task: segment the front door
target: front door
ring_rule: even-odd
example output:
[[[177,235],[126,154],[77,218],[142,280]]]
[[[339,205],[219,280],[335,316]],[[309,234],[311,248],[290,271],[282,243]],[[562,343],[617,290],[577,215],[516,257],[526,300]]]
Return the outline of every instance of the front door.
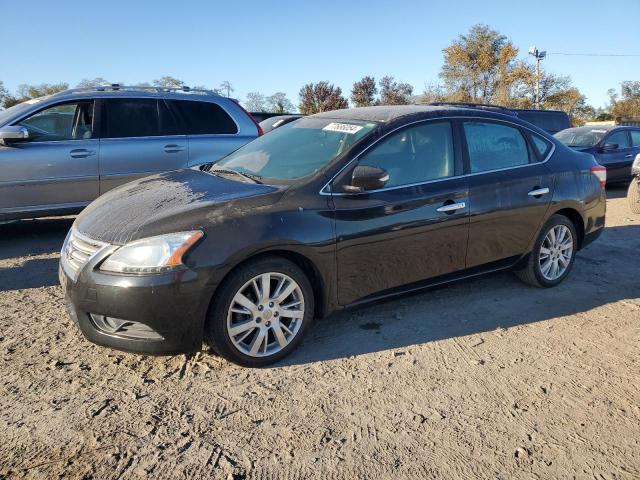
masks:
[[[391,133],[359,157],[353,164],[383,168],[390,176],[383,189],[359,193],[339,193],[350,180],[350,172],[346,173],[332,186],[337,242],[338,301],[345,305],[380,292],[463,269],[465,260],[468,228],[468,191],[466,178],[462,177],[462,164],[455,152],[453,128],[449,121],[426,121]]]
[[[29,139],[0,146],[0,214],[20,212],[72,209],[83,207],[98,196],[98,172],[99,142],[94,132],[94,101],[90,100],[62,103],[47,107],[13,124],[26,127],[29,132]]]
[[[603,147],[597,154],[597,159],[600,164],[606,167],[607,171],[607,182],[612,183],[630,180],[631,172],[631,166],[635,151],[631,143],[631,139],[628,130],[617,130],[605,137],[601,143]]]
[[[100,190],[101,194],[119,185],[138,178],[160,172],[186,167],[188,163],[187,135],[179,135],[176,121],[163,100],[132,98],[103,99],[102,131],[100,151]]]
[[[466,120],[463,124],[467,147],[467,170],[469,174],[469,202],[470,210],[469,243],[466,268],[512,262],[525,253],[538,231],[549,207],[553,192],[553,177],[543,161],[550,153],[552,146],[546,139],[531,132],[526,133],[515,125],[487,120]],[[531,144],[525,137],[531,138]]]

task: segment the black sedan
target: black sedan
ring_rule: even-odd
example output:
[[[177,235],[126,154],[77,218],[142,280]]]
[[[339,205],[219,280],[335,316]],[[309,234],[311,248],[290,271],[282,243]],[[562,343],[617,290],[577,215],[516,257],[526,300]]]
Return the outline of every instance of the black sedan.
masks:
[[[248,144],[211,166],[151,176],[110,191],[87,207],[75,222],[62,248],[60,275],[70,315],[88,339],[101,345],[143,353],[171,353],[199,349],[205,339],[219,355],[244,366],[264,366],[282,358],[298,345],[313,319],[344,307],[501,269],[513,268],[524,282],[550,288],[567,278],[577,251],[601,234],[605,221],[605,170],[588,154],[576,152],[542,131],[513,116],[471,107],[404,106],[400,107],[371,107],[328,112],[296,120]]]

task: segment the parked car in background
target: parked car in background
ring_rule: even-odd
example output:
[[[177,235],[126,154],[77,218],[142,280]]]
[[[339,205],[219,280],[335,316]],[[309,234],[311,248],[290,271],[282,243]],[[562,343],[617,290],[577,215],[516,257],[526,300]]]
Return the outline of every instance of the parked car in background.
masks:
[[[101,194],[123,183],[154,173],[215,161],[260,135],[260,129],[252,118],[234,101],[207,91],[143,87],[113,86],[69,90],[45,97],[30,100],[0,112],[0,221],[14,219],[76,213]]]
[[[620,126],[612,125],[610,126],[586,126],[567,129],[558,133],[554,136],[564,144],[576,150],[592,154],[600,164],[607,168],[607,180],[609,184],[631,181],[631,166],[635,157],[640,151],[640,127]]]
[[[476,108],[407,105],[345,109],[305,117],[277,129],[244,146],[209,167],[159,174],[121,187],[99,198],[80,214],[66,238],[61,255],[60,278],[71,317],[90,341],[107,346],[146,353],[164,353],[200,349],[204,337],[217,353],[245,366],[265,366],[285,356],[297,346],[313,319],[345,307],[501,269],[515,269],[522,280],[534,286],[552,287],[563,281],[570,272],[577,251],[598,237],[605,225],[605,169],[590,155],[571,150],[548,134],[514,116]]]
[[[283,115],[283,113],[269,112],[250,112],[250,114],[254,119],[257,123],[259,123],[267,119],[274,117]]]
[[[512,109],[520,119],[524,120],[553,135],[560,131],[572,127],[571,122],[569,117],[566,112],[554,110],[543,110],[521,109]]]
[[[632,180],[628,188],[628,192],[627,196],[630,208],[633,213],[640,214],[640,154],[637,154],[634,161],[632,165]]]
[[[298,119],[304,115],[296,114],[291,114],[289,115],[280,115],[268,118],[260,122],[259,124],[265,134],[272,130],[276,128],[280,127]]]

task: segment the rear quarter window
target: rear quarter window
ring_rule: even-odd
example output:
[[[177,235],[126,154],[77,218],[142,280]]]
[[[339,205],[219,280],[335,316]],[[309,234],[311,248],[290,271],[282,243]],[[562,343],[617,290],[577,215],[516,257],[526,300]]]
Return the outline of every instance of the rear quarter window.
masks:
[[[171,106],[182,120],[187,134],[194,135],[219,134],[234,134],[238,133],[238,128],[235,122],[225,110],[217,104],[210,102],[206,102],[183,100],[169,100]]]
[[[534,133],[530,134],[534,149],[538,156],[540,160],[544,160],[552,149],[552,143],[546,139]]]

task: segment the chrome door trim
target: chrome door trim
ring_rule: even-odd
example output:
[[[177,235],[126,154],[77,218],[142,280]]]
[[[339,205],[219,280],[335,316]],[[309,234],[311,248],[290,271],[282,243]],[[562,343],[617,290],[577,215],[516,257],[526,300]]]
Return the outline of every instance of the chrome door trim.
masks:
[[[527,195],[533,197],[537,196],[541,196],[549,193],[549,188],[545,187],[544,188],[540,188],[529,191]]]
[[[447,213],[449,212],[453,212],[462,209],[464,209],[466,206],[465,202],[457,202],[459,203],[455,203],[444,205],[436,209],[439,212]]]
[[[390,131],[365,148],[362,152],[348,162],[320,189],[319,194],[326,196],[352,196],[393,190],[401,188],[406,188],[423,185],[446,180],[473,176],[504,171],[533,166],[546,163],[551,157],[555,151],[556,147],[555,143],[551,142],[552,147],[547,155],[542,161],[509,167],[440,178],[416,183],[359,192],[331,192],[330,186],[337,176],[338,176],[354,162],[357,162],[363,154],[393,133],[403,128],[421,123],[444,120],[452,121],[456,119],[465,120],[469,119],[478,120],[488,120],[500,123],[505,123],[518,128],[523,128],[537,135],[541,134],[528,127],[506,120],[487,117],[457,116],[442,117],[423,119],[402,125]]]

